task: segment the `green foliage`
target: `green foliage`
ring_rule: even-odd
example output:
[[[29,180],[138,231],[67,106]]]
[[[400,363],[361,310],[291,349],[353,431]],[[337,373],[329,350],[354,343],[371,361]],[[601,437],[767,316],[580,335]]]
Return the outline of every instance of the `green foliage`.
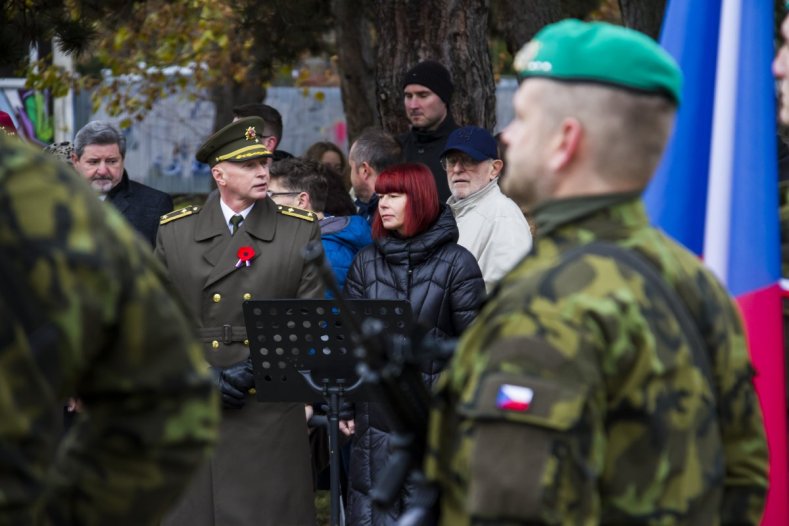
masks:
[[[124,18],[111,25],[93,23],[88,31],[93,37],[90,56],[81,56],[81,63],[92,65],[73,75],[52,64],[48,54],[26,71],[28,86],[38,89],[49,88],[56,94],[64,94],[69,87],[78,90],[92,88],[94,108],[103,103],[109,115],[128,114],[125,124],[143,119],[156,100],[179,91],[194,99],[214,87],[230,85],[253,85],[266,86],[282,67],[293,62],[304,52],[319,52],[329,46],[325,37],[333,23],[329,2],[318,0],[272,0],[264,2],[252,0],[150,0],[124,3]],[[70,9],[65,8],[57,15],[68,20],[67,26],[86,13],[87,2],[72,0]]]
[[[144,3],[145,0],[33,0],[16,1],[10,0],[0,3],[0,68],[15,72],[21,70],[31,45],[37,45],[40,49],[47,50],[53,37],[58,37],[62,51],[79,56],[84,53],[97,36],[101,27],[112,27],[118,20],[122,20],[134,5]]]
[[[494,78],[497,83],[502,76],[514,76],[515,72],[512,66],[512,57],[507,49],[506,43],[500,38],[489,37],[488,41],[490,58],[493,69]]]

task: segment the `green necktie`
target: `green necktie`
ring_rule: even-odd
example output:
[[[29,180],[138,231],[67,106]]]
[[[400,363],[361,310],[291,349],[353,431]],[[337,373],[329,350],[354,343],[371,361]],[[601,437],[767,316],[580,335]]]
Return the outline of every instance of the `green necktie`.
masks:
[[[240,223],[244,221],[244,219],[242,215],[235,215],[230,218],[230,223],[232,226],[232,235],[233,235],[238,231]]]

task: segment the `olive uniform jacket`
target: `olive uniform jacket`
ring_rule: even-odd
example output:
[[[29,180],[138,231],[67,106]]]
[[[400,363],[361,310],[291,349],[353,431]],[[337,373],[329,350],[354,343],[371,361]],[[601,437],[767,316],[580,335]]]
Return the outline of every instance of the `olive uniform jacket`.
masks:
[[[257,202],[235,235],[231,234],[221,210],[218,194],[212,194],[202,208],[190,207],[163,216],[157,239],[156,254],[169,270],[170,278],[192,311],[208,364],[215,367],[226,367],[246,359],[249,354],[241,304],[245,299],[322,298],[323,290],[317,272],[303,261],[301,250],[309,241],[321,239],[318,224],[312,213],[279,207],[267,198]],[[241,410],[227,409],[223,411],[219,443],[213,458],[198,475],[184,497],[164,523],[170,525],[208,526],[259,525],[309,525],[315,522],[307,431],[303,404],[258,403],[251,396]],[[254,254],[249,265],[236,268],[239,247],[252,247]]]

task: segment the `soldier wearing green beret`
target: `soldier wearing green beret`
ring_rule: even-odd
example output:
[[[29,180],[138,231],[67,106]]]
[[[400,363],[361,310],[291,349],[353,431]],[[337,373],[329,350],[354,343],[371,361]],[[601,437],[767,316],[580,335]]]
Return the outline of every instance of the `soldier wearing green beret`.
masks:
[[[476,321],[463,336],[451,364],[439,382],[430,422],[427,474],[441,487],[441,524],[759,524],[767,487],[767,451],[760,408],[752,383],[752,371],[739,314],[727,292],[697,257],[649,225],[640,197],[660,159],[680,100],[681,74],[676,64],[655,42],[640,33],[607,24],[567,20],[544,28],[517,56],[515,65],[523,80],[514,98],[516,116],[505,132],[508,174],[503,191],[533,215],[537,230],[532,252],[505,277]]]
[[[315,522],[307,428],[303,404],[257,403],[249,393],[254,384],[241,303],[249,299],[323,298],[323,289],[316,270],[304,263],[300,250],[309,242],[321,240],[316,214],[293,207],[278,206],[267,196],[271,153],[262,143],[261,134],[265,124],[258,116],[239,119],[215,133],[198,149],[197,160],[209,164],[218,188],[201,207],[189,207],[162,216],[155,253],[166,266],[171,279],[186,301],[203,344],[204,356],[221,390],[224,408],[219,443],[214,456],[165,523],[174,526],[307,525]]]
[[[217,439],[219,416],[218,397],[202,364],[199,343],[195,340],[187,315],[150,250],[115,209],[102,205],[86,182],[70,168],[16,141],[0,135],[0,418],[0,525],[66,524],[143,526],[156,524],[180,494]],[[76,393],[84,403],[84,415],[62,440],[62,401]]]

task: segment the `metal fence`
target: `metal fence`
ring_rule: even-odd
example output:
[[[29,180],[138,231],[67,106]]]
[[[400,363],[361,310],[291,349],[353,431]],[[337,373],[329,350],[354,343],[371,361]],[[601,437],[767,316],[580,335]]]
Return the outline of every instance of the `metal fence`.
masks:
[[[158,101],[143,121],[135,123],[124,131],[127,141],[126,168],[132,178],[169,193],[204,193],[210,190],[210,173],[207,166],[194,160],[196,149],[211,134],[215,110],[212,103],[206,100],[191,100],[184,95],[173,95]],[[310,145],[318,141],[332,141],[344,151],[348,150],[346,123],[339,88],[335,87],[316,88],[274,87],[268,89],[266,103],[278,109],[283,116],[284,128],[283,141],[279,148],[295,155],[302,155]],[[497,132],[509,122],[513,115],[512,96],[517,86],[515,79],[505,78],[497,86]],[[80,94],[75,101],[76,130],[90,120],[107,120],[117,124],[126,116],[109,117],[103,109],[92,113],[88,94]]]

